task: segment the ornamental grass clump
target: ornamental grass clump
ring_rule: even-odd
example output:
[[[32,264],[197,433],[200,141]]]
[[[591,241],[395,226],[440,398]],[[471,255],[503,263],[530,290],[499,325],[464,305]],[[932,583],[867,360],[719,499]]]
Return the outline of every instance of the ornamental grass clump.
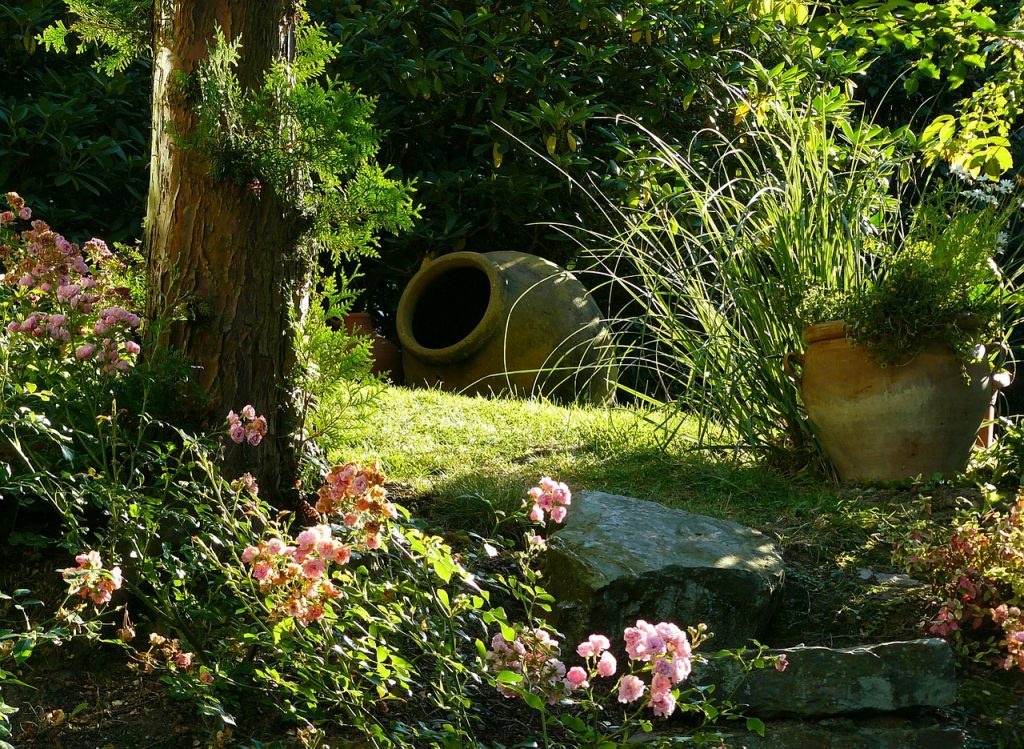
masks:
[[[821,452],[782,364],[784,353],[798,349],[802,327],[796,310],[807,288],[819,285],[842,291],[860,286],[866,274],[863,258],[876,250],[880,229],[892,221],[899,203],[889,190],[910,147],[904,138],[866,121],[857,122],[857,106],[837,90],[829,89],[805,104],[766,102],[764,122],[733,139],[710,130],[700,131],[686,147],[677,147],[647,132],[666,183],[635,208],[609,210],[615,233],[590,236],[586,264],[604,282],[594,295],[607,299],[622,363],[632,372],[631,396],[664,411],[665,439],[676,438],[671,416],[679,410],[698,417],[700,427],[694,441],[697,448],[733,448],[765,457],[810,460]]]

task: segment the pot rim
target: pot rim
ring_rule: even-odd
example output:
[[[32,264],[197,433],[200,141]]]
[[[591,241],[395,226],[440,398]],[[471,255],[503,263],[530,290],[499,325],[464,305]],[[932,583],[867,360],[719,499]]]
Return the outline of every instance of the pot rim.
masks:
[[[469,251],[448,253],[432,261],[414,275],[401,296],[396,316],[397,331],[403,350],[421,360],[441,364],[448,364],[465,359],[481,348],[497,329],[504,306],[504,282],[494,265],[483,254]],[[443,348],[426,348],[417,341],[412,329],[413,314],[424,290],[441,275],[454,269],[463,267],[475,268],[487,274],[489,285],[489,296],[486,308],[478,324],[459,342]]]
[[[847,334],[847,326],[843,320],[833,320],[810,325],[804,328],[802,332],[802,339],[804,344],[808,345],[814,342],[842,338],[846,338]]]

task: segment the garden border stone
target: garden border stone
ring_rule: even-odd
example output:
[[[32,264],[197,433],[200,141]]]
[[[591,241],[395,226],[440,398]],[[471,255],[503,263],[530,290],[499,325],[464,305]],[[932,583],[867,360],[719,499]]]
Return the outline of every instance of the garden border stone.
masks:
[[[714,634],[713,647],[740,647],[764,632],[781,599],[784,571],[781,549],[766,535],[736,523],[674,509],[652,502],[600,492],[581,492],[575,496],[565,524],[549,537],[544,585],[555,598],[551,621],[566,637],[566,645],[572,647],[592,632],[606,634],[615,646],[621,646],[622,630],[640,618],[652,622],[672,621],[683,628],[705,622]]]

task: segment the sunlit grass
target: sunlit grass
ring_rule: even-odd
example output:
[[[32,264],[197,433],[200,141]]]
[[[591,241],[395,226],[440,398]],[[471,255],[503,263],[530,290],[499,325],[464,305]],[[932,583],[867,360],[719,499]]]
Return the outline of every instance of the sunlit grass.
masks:
[[[760,526],[775,524],[783,515],[791,522],[835,507],[834,492],[824,484],[782,476],[756,466],[732,450],[690,452],[697,423],[680,415],[678,437],[665,447],[659,437],[665,433],[639,409],[562,406],[547,402],[461,396],[433,390],[415,390],[393,387],[386,389],[365,417],[355,420],[333,460],[378,458],[391,480],[407,484],[416,495],[433,498],[436,505],[444,505],[453,525],[459,525],[458,512],[464,512],[469,526],[491,507],[506,511],[518,506],[539,476],[550,475],[568,483],[575,490],[607,491],[655,501],[670,506]]]

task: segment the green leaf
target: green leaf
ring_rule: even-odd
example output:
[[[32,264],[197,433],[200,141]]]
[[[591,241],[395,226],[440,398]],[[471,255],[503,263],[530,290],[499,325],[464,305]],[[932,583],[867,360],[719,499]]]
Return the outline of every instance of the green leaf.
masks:
[[[995,21],[990,17],[980,13],[972,14],[972,18],[978,30],[988,32],[995,31],[997,27]]]
[[[528,706],[536,710],[544,710],[544,705],[541,699],[535,694],[528,692],[522,692],[522,698]]]
[[[503,670],[497,675],[496,680],[498,683],[505,684],[516,684],[522,681],[523,677],[522,674],[507,670]]]
[[[763,737],[765,736],[765,725],[759,718],[748,718],[746,721],[746,726],[747,730],[757,734],[758,736]]]
[[[445,583],[449,582],[455,569],[454,565],[447,559],[443,557],[432,559],[432,565],[435,572],[441,580]]]
[[[27,638],[19,641],[15,646],[12,653],[15,662],[20,664],[25,662],[32,654],[34,648],[34,644],[32,640]]]

